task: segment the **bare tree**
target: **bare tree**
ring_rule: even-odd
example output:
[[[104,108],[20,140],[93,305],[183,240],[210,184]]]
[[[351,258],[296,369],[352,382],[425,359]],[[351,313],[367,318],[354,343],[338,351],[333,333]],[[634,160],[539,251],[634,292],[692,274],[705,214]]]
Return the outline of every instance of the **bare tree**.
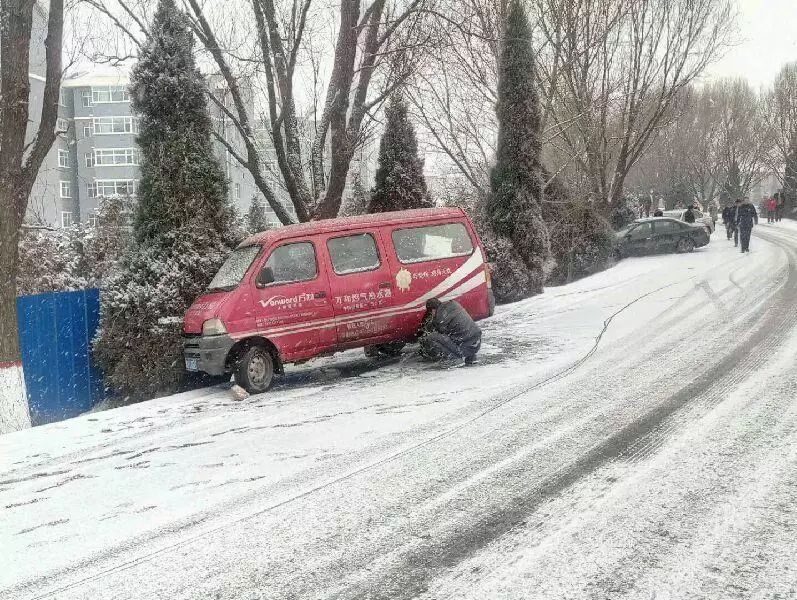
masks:
[[[762,100],[746,80],[736,79],[726,79],[709,84],[704,91],[712,105],[716,115],[718,154],[721,166],[722,183],[725,192],[733,199],[746,196],[752,187],[761,180],[768,162],[769,134]]]
[[[34,12],[43,10],[35,0],[4,0],[0,5],[0,112],[0,433],[29,424],[23,381],[16,306],[19,235],[28,205],[28,200],[39,170],[55,139],[60,89],[64,9],[63,0],[50,0],[45,45],[45,79],[38,129],[30,132],[31,112],[30,57]]]
[[[608,205],[618,201],[622,196],[624,182],[632,166],[639,160],[657,129],[674,117],[673,104],[681,92],[714,60],[729,38],[734,20],[733,3],[729,0],[614,0],[601,3],[602,10],[589,13],[589,19],[575,17],[562,26],[562,62],[566,65],[553,89],[555,107],[550,116],[559,129],[557,140],[566,151],[566,157],[575,157],[579,170],[586,175],[593,195]],[[593,26],[598,28],[602,45],[591,45]],[[626,7],[618,16],[618,2]],[[615,19],[618,26],[608,27]]]
[[[262,138],[267,135],[278,166],[280,179],[299,221],[337,216],[352,160],[363,139],[366,122],[411,70],[414,60],[402,60],[424,45],[423,8],[434,0],[405,0],[391,4],[384,0],[342,0],[334,13],[316,0],[238,0],[234,8],[252,18],[240,20],[252,27],[235,30],[229,24],[227,3],[222,9],[200,0],[184,0],[199,38],[226,85],[229,102],[211,98],[237,131],[239,145],[222,135],[216,136],[232,157],[250,172],[256,185],[283,224],[292,222],[291,214],[283,207],[264,169]],[[318,49],[307,34],[321,29],[324,22],[331,23],[337,32],[324,105],[310,132],[312,140],[306,141],[306,100],[318,100],[322,72]],[[138,39],[146,26],[141,0],[85,0],[111,20],[126,38]],[[265,111],[262,120],[252,113],[247,95],[254,90],[263,92]],[[313,84],[306,87],[304,79],[312,79]]]
[[[783,188],[787,209],[794,209],[797,205],[797,61],[786,65],[782,68],[775,81],[772,90],[767,96],[767,116],[770,124],[769,131],[772,137],[774,148],[772,164],[773,170],[779,175]]]

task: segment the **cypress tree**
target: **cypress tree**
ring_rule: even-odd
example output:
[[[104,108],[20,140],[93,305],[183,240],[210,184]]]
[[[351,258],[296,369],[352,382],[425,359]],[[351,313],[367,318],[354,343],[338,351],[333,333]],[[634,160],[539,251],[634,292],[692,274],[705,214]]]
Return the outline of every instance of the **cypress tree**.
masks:
[[[140,133],[137,140],[142,152],[141,175],[134,226],[137,240],[143,242],[193,223],[201,227],[210,227],[223,236],[229,228],[232,214],[227,199],[227,184],[221,167],[214,153],[211,140],[212,123],[207,106],[205,81],[196,66],[194,54],[194,39],[186,15],[176,7],[174,0],[160,0],[150,31],[150,35],[133,70],[130,90],[132,107],[139,117]]]
[[[204,81],[196,67],[193,51],[194,41],[187,18],[176,6],[174,0],[160,0],[148,37],[132,76],[131,101],[141,123],[138,141],[142,151],[141,179],[134,215],[134,245],[116,268],[108,274],[101,293],[101,323],[93,347],[111,389],[134,401],[175,392],[186,385],[181,336],[181,320],[190,304],[204,292],[235,241],[235,214],[227,199],[227,183],[212,148],[210,119],[205,96]]]
[[[541,115],[534,56],[531,44],[530,29],[527,18],[519,0],[511,0],[504,26],[499,66],[498,99],[496,109],[499,126],[496,163],[491,173],[491,193],[485,208],[488,223],[496,235],[508,238],[528,268],[536,291],[541,291],[551,259],[549,236],[541,211],[545,183],[541,158]]]
[[[265,204],[259,196],[254,196],[247,214],[247,229],[250,234],[255,234],[267,230],[269,227],[269,223],[266,215]]]
[[[418,155],[418,146],[414,128],[409,120],[407,107],[400,95],[395,94],[385,112],[386,120],[385,130],[380,141],[379,164],[375,177],[375,184],[368,209],[370,213],[433,207],[427,188],[423,172],[424,162]]]

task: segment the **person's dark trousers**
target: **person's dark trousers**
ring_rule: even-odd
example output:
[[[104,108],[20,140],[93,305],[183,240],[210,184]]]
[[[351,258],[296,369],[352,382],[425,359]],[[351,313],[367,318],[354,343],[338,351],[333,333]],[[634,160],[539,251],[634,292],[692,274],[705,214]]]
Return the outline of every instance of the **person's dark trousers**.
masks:
[[[749,247],[752,229],[753,228],[740,228],[741,242],[741,252],[749,252]]]
[[[774,211],[768,210],[768,214],[767,212],[768,218],[768,223],[770,223],[774,222],[774,219],[775,215]]]
[[[733,236],[733,225],[730,223],[726,223],[726,229],[727,239],[730,240]]]
[[[781,215],[782,209],[780,208],[779,207],[776,211],[776,222],[780,222],[782,218],[782,213]]]
[[[420,350],[422,355],[426,358],[435,360],[453,358],[464,358],[457,344],[447,336],[437,332],[431,332],[423,336],[420,340]]]
[[[735,226],[737,227],[734,227],[734,235],[733,233],[735,247],[739,245],[739,230],[740,230],[739,226]]]

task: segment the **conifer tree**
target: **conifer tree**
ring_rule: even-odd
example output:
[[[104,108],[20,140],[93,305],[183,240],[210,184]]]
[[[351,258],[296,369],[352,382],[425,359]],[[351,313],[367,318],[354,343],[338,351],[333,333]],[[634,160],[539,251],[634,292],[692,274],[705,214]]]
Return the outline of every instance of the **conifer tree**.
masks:
[[[175,0],[160,0],[147,41],[132,72],[130,91],[132,107],[139,119],[140,131],[137,141],[141,149],[141,177],[134,225],[137,239],[142,242],[193,223],[212,227],[222,236],[229,230],[232,213],[227,200],[227,184],[221,167],[213,151],[211,118],[207,106],[205,81],[196,66],[194,55],[194,39],[187,16],[175,6]]]
[[[508,238],[526,265],[534,282],[534,291],[541,291],[551,260],[549,236],[541,211],[545,183],[541,158],[541,115],[534,56],[531,44],[531,32],[525,12],[519,0],[511,0],[504,26],[499,64],[498,101],[496,109],[499,126],[496,163],[491,174],[491,194],[487,201],[486,212],[488,223],[496,235]]]
[[[184,377],[180,322],[189,305],[204,292],[235,241],[235,214],[227,199],[227,184],[211,143],[211,121],[207,107],[203,78],[197,70],[193,53],[194,42],[187,16],[176,7],[174,0],[160,0],[149,34],[132,75],[131,100],[141,124],[138,141],[142,151],[142,176],[134,212],[135,243],[116,271],[109,273],[101,291],[101,325],[93,346],[111,388],[131,399],[144,399],[177,391],[183,385]]]
[[[266,214],[265,205],[262,199],[258,196],[254,196],[247,214],[247,229],[249,234],[255,234],[267,230],[269,227],[269,223]]]
[[[424,162],[418,155],[418,146],[414,128],[409,120],[407,106],[399,94],[395,94],[385,112],[386,122],[385,129],[380,142],[379,164],[375,177],[375,186],[372,192],[368,213],[424,208],[433,206],[428,192],[423,172]]]

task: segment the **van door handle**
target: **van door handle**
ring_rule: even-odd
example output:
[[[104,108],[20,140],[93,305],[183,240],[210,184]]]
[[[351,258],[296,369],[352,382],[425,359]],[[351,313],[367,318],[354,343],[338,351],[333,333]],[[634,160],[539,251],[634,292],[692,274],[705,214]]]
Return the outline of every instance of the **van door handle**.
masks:
[[[390,282],[382,282],[379,284],[379,288],[382,289],[392,288],[392,283]]]
[[[327,295],[325,291],[319,291],[321,292],[316,292],[314,296],[315,299],[322,299],[327,297]]]

